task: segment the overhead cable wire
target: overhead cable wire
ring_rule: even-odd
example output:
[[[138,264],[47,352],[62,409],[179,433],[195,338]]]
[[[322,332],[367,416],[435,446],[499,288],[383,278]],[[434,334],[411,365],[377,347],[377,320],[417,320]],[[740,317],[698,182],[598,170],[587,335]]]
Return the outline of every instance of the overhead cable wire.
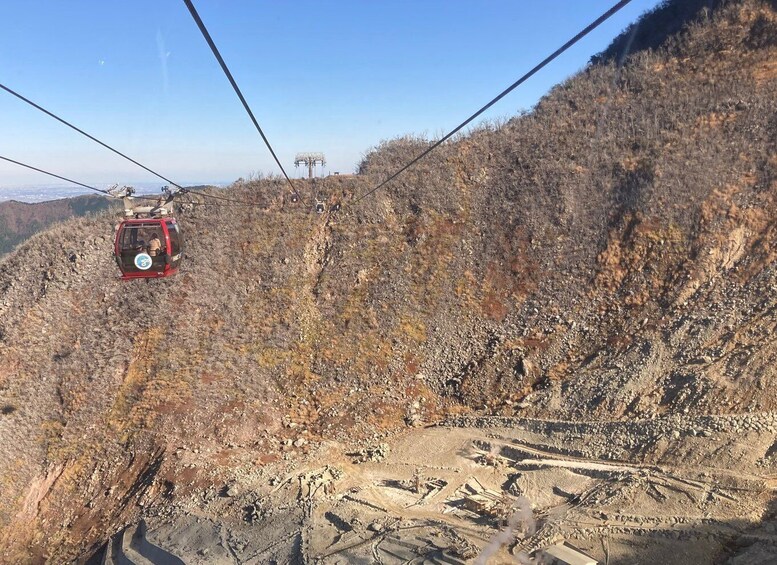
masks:
[[[118,197],[107,190],[97,188],[93,186],[65,177],[13,159],[6,157],[0,155],[0,159],[37,172],[83,187],[87,189],[101,193],[114,198]],[[236,204],[245,205],[253,207],[255,205],[245,201],[235,200],[227,198],[196,191],[190,191],[186,190],[186,192],[205,197],[228,201]],[[158,201],[159,197],[146,196],[138,195],[131,198],[154,201]],[[212,204],[216,206],[225,206],[222,204]]]
[[[482,107],[451,131],[413,159],[373,188],[356,198],[353,203],[357,203],[385,186],[449,139],[454,135],[535,74],[621,9],[629,4],[631,0],[621,0],[564,44]],[[184,0],[187,4],[189,0]]]
[[[177,183],[137,161],[111,146],[93,136],[57,115],[32,101],[8,87],[0,83],[0,88],[60,122],[81,134],[111,151],[129,161],[170,184],[178,188],[183,188]]]
[[[231,73],[198,13],[191,0],[183,0],[214,55],[254,125],[291,188],[292,192],[301,200],[305,202],[295,187],[258,122]]]
[[[61,117],[43,107],[10,88],[0,83],[0,88],[72,129],[141,168],[183,191],[187,190],[179,184],[146,166],[113,147],[88,133]],[[247,205],[251,205],[250,202],[231,199],[208,194],[202,194],[206,197]],[[20,163],[12,161],[23,166],[30,168],[36,169]],[[93,189],[93,187],[85,186],[85,188]],[[69,181],[79,185],[74,181]]]
[[[3,156],[0,156],[0,159],[44,174],[85,188],[111,196],[114,196],[106,190],[100,189],[56,174]]]
[[[113,198],[120,198],[109,191],[91,186],[57,174],[35,167],[31,165],[2,156],[0,156],[0,159],[37,172],[71,183],[96,192],[102,193]],[[134,196],[131,198],[154,201],[158,201],[160,197],[142,196]]]
[[[51,172],[4,156],[0,155],[0,159],[17,165],[79,186],[94,191],[101,193],[117,199],[117,196],[106,190],[98,188]],[[246,201],[236,200],[206,193],[197,191],[184,190],[185,192],[195,194],[204,197],[222,200],[239,205],[243,205],[252,207],[256,205]],[[146,196],[138,195],[131,198],[146,200],[157,201],[159,197]],[[222,204],[212,204],[216,206],[225,206]]]

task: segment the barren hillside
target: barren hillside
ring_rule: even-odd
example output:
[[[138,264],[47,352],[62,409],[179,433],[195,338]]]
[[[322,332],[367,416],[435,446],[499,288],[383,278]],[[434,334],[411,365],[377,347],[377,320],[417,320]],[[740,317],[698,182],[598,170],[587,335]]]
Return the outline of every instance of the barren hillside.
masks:
[[[0,557],[8,563],[85,559],[124,525],[202,499],[212,486],[264,482],[335,443],[357,451],[408,427],[487,416],[576,422],[702,419],[776,411],[777,299],[777,5],[764,1],[694,2],[676,0],[647,16],[581,73],[555,88],[530,113],[480,128],[446,145],[382,191],[354,206],[352,200],[414,154],[426,141],[409,137],[387,142],[368,154],[355,177],[318,179],[316,189],[331,206],[322,216],[284,198],[283,183],[271,180],[234,184],[227,193],[254,206],[196,205],[179,214],[188,244],[183,272],[170,280],[120,282],[111,256],[112,214],[73,220],[33,237],[0,263]],[[773,429],[759,423],[758,441],[739,438],[736,426],[722,428],[726,442],[696,459],[664,441],[671,428],[645,435],[632,430],[609,446],[607,429],[587,456],[652,465],[716,460],[743,441],[747,476],[775,474]],[[770,518],[771,487],[763,487],[746,520]],[[730,472],[740,460],[734,456],[719,463]],[[714,560],[733,551],[725,542]],[[299,184],[308,200],[314,188]]]
[[[12,200],[0,203],[0,256],[10,252],[17,245],[32,235],[44,229],[56,221],[61,221],[76,216],[81,216],[108,209],[111,205],[110,201],[101,196],[86,196],[35,203],[25,203]]]

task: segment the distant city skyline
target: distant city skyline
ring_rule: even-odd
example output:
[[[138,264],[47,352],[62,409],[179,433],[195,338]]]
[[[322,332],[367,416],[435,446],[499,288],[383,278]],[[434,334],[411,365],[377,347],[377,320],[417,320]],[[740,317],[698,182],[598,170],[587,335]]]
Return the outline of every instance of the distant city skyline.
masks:
[[[296,152],[321,151],[327,156],[326,172],[352,172],[365,152],[382,140],[406,134],[437,136],[449,130],[613,4],[614,0],[519,2],[504,0],[474,3],[462,0],[411,2],[302,1],[297,3],[201,0],[194,2],[289,175],[302,176],[293,164]],[[276,174],[280,172],[244,112],[182,2],[142,0],[130,2],[32,0],[6,3],[0,27],[0,82],[181,184],[192,178],[216,178],[225,183],[255,173]],[[6,93],[0,91],[0,118],[3,124],[0,154],[89,184],[144,183],[166,184]],[[627,7],[483,116],[487,119],[506,117],[533,106],[551,87],[583,68],[589,59],[658,0],[633,0]],[[58,185],[50,178],[0,161],[0,187]]]

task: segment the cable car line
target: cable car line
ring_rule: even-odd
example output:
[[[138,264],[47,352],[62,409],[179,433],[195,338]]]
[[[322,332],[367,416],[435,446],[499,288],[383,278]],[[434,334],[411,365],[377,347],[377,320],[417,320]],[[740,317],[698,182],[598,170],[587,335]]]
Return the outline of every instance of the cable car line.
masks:
[[[4,156],[0,155],[0,159],[41,173],[82,187],[94,191],[104,194],[108,196],[115,197],[115,195],[106,190],[100,189],[51,172]],[[196,194],[203,197],[226,201],[242,206],[252,207],[256,205],[246,201],[232,199],[220,196],[209,194],[203,192],[192,192]],[[159,197],[143,196],[133,196],[133,198],[139,199],[156,201]],[[185,188],[180,190],[184,193],[193,193]],[[212,204],[216,206],[226,206],[223,204]]]
[[[113,196],[107,191],[70,179],[66,177],[55,174],[21,162],[2,156],[0,156],[0,159],[50,176],[56,178],[57,178],[82,187],[111,196]]]
[[[422,159],[454,135],[535,74],[621,9],[629,4],[631,0],[621,0],[538,64],[447,134],[375,187],[358,197],[352,202],[355,204],[377,191]],[[187,4],[190,0],[184,0]]]
[[[125,159],[140,167],[179,189],[183,188],[178,184],[123,153],[93,136],[69,122],[25,97],[7,86],[0,84],[0,88],[60,122]]]
[[[0,155],[0,159],[44,174],[82,187],[94,191],[104,194],[111,197],[115,197],[115,195],[108,191],[91,186],[60,175],[56,174],[10,158]],[[143,196],[133,196],[133,198],[144,200],[158,201],[159,197]]]
[[[183,0],[214,55],[254,125],[291,188],[292,192],[305,204],[305,201],[296,189],[281,163],[265,134],[259,124],[220,53],[194,6],[191,0]]]
[[[132,158],[111,146],[43,107],[10,88],[0,83],[0,88],[35,108],[60,122],[132,163],[140,167],[182,191],[187,191],[182,186],[161,174],[153,170]],[[230,199],[229,198],[206,194],[201,194],[202,196],[247,205],[253,205],[249,202]],[[25,164],[19,162],[3,158],[6,160],[34,170],[48,174],[57,178],[63,178],[58,176]],[[108,194],[107,192],[67,179],[62,179],[92,190],[96,190]]]

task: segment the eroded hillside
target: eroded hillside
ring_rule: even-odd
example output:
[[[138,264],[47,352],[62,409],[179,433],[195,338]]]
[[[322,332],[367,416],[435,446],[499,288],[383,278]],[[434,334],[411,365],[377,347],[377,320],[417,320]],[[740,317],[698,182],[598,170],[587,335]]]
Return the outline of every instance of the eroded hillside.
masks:
[[[689,18],[683,30],[654,49],[627,42],[551,92],[531,113],[482,128],[446,145],[373,197],[353,206],[353,200],[426,143],[409,137],[383,144],[366,157],[357,176],[317,180],[330,208],[322,216],[286,199],[282,182],[237,183],[228,194],[253,206],[189,205],[179,216],[189,244],[182,273],[170,280],[120,282],[110,255],[114,216],[74,220],[34,237],[0,264],[0,543],[5,561],[63,560],[87,556],[121,526],[209,487],[261,473],[262,467],[294,461],[331,440],[358,447],[406,427],[472,414],[577,420],[623,420],[668,415],[736,414],[777,410],[775,393],[775,202],[777,182],[777,11],[768,1],[718,2],[714,11]],[[751,458],[773,473],[772,448]],[[640,34],[667,14],[660,11],[642,21]],[[313,187],[298,185],[309,201]]]

